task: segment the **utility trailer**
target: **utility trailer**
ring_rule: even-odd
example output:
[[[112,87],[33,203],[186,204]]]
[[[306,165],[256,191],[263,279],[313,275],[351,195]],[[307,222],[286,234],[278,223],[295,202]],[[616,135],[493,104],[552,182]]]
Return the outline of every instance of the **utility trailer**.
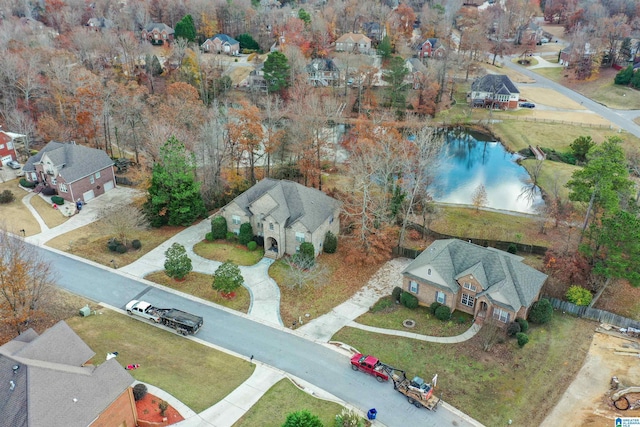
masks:
[[[437,375],[433,378],[432,384],[427,383],[421,378],[416,376],[412,380],[408,380],[404,372],[400,371],[401,375],[394,372],[391,376],[395,390],[406,396],[409,403],[419,408],[423,407],[429,410],[435,411],[442,399],[434,395],[435,384],[437,380]]]
[[[181,310],[172,308],[167,309],[154,307],[149,303],[144,301],[132,300],[126,306],[126,310],[129,315],[136,315],[150,320],[156,323],[160,323],[175,330],[182,335],[196,334],[203,324],[203,318]]]

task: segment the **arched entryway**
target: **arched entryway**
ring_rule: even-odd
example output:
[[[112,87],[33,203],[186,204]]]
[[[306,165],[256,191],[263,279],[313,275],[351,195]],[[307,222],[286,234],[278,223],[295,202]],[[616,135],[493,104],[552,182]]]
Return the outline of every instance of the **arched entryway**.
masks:
[[[487,316],[488,309],[488,305],[486,301],[480,301],[479,306],[479,308],[476,317],[476,321],[481,322],[485,321],[484,320]]]
[[[265,244],[265,255],[272,258],[278,258],[279,250],[278,243],[276,239],[272,237],[270,237],[266,239]]]

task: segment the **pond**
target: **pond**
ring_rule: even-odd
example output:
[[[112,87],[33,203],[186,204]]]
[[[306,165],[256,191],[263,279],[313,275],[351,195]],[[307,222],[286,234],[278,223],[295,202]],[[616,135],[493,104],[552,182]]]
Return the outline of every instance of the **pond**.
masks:
[[[526,213],[535,213],[537,208],[544,204],[539,189],[531,185],[529,175],[526,169],[517,163],[518,155],[510,153],[500,143],[493,140],[490,136],[466,130],[451,130],[448,134],[440,156],[440,161],[434,175],[433,184],[428,188],[435,201],[454,204],[471,205],[474,192],[482,184],[486,188],[487,200],[483,207]]]

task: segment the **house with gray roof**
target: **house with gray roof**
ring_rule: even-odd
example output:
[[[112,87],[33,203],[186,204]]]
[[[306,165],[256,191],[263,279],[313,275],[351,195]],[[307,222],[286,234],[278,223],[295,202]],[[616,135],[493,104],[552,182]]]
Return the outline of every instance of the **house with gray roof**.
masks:
[[[286,254],[293,255],[298,251],[301,243],[312,242],[316,256],[321,252],[325,236],[329,230],[337,236],[339,232],[339,217],[341,203],[318,190],[290,181],[265,178],[237,197],[221,210],[221,215],[226,219],[228,229],[239,235],[240,224],[251,223],[254,234],[264,241],[265,255],[272,258],[279,258]]]
[[[329,58],[315,58],[304,68],[308,74],[308,79],[309,83],[315,86],[324,86],[335,85],[339,83],[340,75],[340,70],[336,60]]]
[[[86,202],[116,187],[115,176],[113,167],[114,161],[102,150],[79,145],[72,142],[66,143],[52,141],[36,154],[28,159],[23,168],[26,180],[39,184],[36,188],[40,190],[44,187],[51,187],[57,190],[59,196],[70,202],[75,202],[79,200]]]
[[[31,328],[0,348],[0,411],[1,417],[0,425],[16,427],[87,427],[117,426],[134,427],[137,423],[137,414],[131,386],[135,379],[113,358],[96,366],[88,362],[96,355],[65,322],[61,321],[40,335]]]
[[[229,55],[238,55],[240,51],[240,46],[238,41],[231,37],[225,34],[217,34],[211,38],[207,39],[201,46],[202,50],[206,52],[211,52],[219,54],[223,53]]]
[[[479,322],[489,318],[495,319],[496,323],[505,325],[519,317],[526,318],[531,305],[539,299],[541,290],[547,279],[547,275],[522,263],[522,257],[493,248],[480,246],[456,239],[437,240],[432,244],[403,270],[403,290],[414,294],[423,306],[438,302],[449,307],[451,311],[458,310],[471,314]]]
[[[146,25],[142,30],[141,34],[141,38],[148,41],[154,45],[170,44],[174,41],[175,30],[171,27],[163,23],[153,23],[153,22]]]
[[[518,107],[519,97],[519,91],[515,85],[507,75],[498,75],[490,74],[479,78],[474,81],[471,86],[471,98],[472,106],[479,107],[509,109],[514,109]]]

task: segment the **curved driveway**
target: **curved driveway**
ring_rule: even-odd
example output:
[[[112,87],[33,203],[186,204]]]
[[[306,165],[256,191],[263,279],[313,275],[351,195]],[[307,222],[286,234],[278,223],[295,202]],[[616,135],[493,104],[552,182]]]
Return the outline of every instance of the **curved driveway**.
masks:
[[[556,82],[511,62],[510,58],[505,58],[504,66],[520,73],[536,81],[534,85],[552,89],[581,104],[588,109],[594,112],[613,123],[617,126],[640,138],[640,126],[634,123],[630,117],[634,114],[625,111],[617,112],[574,91]],[[521,83],[521,85],[527,85],[527,83]]]

